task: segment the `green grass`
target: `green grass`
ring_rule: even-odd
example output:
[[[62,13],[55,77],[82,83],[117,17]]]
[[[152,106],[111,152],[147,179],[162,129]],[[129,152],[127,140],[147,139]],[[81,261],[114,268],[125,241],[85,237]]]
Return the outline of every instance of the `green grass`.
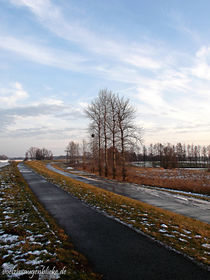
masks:
[[[210,250],[209,245],[210,225],[166,210],[132,199],[86,184],[48,170],[43,162],[28,162],[27,164],[52,182],[57,184],[77,198],[115,218],[122,222],[127,224],[137,230],[139,230],[169,246],[187,255],[197,261],[206,265],[210,265],[209,258]]]

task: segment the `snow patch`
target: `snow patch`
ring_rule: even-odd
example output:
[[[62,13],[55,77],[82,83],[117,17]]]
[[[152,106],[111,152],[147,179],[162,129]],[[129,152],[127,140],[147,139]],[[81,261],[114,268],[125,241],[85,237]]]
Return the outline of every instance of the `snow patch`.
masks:
[[[210,249],[210,244],[202,244],[202,247],[209,249]]]
[[[188,241],[182,238],[180,238],[178,239],[182,242],[186,242]]]
[[[18,240],[19,238],[19,236],[17,235],[3,234],[4,235],[0,236],[0,241],[1,241],[5,243],[9,242],[12,243]]]
[[[167,231],[163,229],[160,229],[159,232],[162,233],[166,233]]]
[[[166,228],[167,228],[169,227],[165,224],[161,224],[161,227]]]

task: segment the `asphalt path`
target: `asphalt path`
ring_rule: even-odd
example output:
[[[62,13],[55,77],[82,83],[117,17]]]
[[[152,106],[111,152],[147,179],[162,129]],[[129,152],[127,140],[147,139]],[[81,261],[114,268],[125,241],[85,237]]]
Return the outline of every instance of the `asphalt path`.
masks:
[[[210,201],[205,200],[193,197],[189,197],[171,192],[166,191],[159,188],[152,187],[140,185],[129,183],[124,183],[106,179],[101,178],[92,174],[80,171],[79,170],[78,174],[76,170],[72,171],[73,173],[66,172],[59,170],[48,164],[47,167],[51,170],[61,174],[72,178],[107,190],[112,192],[132,198],[137,200],[142,201],[161,208],[199,220],[210,224]]]
[[[209,279],[210,273],[183,256],[167,249],[149,238],[112,219],[107,217],[91,208],[57,186],[47,181],[42,177],[21,163],[19,169],[32,190],[38,199],[48,211],[57,221],[69,236],[76,248],[78,250],[86,256],[96,272],[101,273],[104,279],[111,280],[136,280],[179,279],[200,279]]]
[[[0,169],[10,164],[9,163],[8,161],[0,161]]]

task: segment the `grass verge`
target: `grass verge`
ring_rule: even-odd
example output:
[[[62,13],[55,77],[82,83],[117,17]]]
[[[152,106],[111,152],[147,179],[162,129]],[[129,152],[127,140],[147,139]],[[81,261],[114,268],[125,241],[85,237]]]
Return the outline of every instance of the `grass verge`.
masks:
[[[113,193],[72,179],[49,170],[43,162],[34,161],[32,162],[27,162],[27,164],[53,183],[57,184],[65,190],[81,200],[103,212],[129,225],[134,228],[143,232],[162,242],[168,246],[177,250],[197,261],[206,265],[210,264],[209,258],[210,254],[209,236],[210,232],[210,225],[163,209]]]
[[[202,170],[191,170],[179,168],[173,169],[154,168],[148,167],[150,168],[139,167],[131,165],[127,165],[126,178],[126,182],[139,184],[142,185],[152,186],[167,189],[175,189],[178,191],[184,191],[194,193],[198,193],[206,195],[210,195],[210,176],[209,172]],[[76,169],[83,170],[92,173],[99,176],[97,168],[93,169],[96,170],[93,172],[91,164],[85,165],[85,170],[82,168],[84,168],[81,164],[76,166]],[[56,163],[56,165],[66,168],[70,164],[62,161]],[[119,168],[116,173],[116,180],[122,181],[122,177]],[[112,179],[112,173],[110,169],[107,177],[103,174],[101,175],[105,178]]]
[[[159,188],[160,190],[171,193],[169,192],[173,191],[174,194],[177,194],[188,197],[201,199],[203,200],[210,201],[210,196],[200,193],[195,193],[188,191],[181,190],[171,187],[157,186],[153,185],[149,184],[151,185],[146,185],[144,186],[154,187],[157,189]],[[82,173],[83,171],[81,170],[81,174],[74,170],[68,170],[66,169],[66,165],[62,163],[54,162],[55,163],[51,164],[53,167],[57,169],[71,174],[75,174],[83,176],[88,178],[88,175]],[[126,182],[134,183],[132,180]],[[115,181],[113,179],[109,178],[109,180]],[[108,179],[105,177],[99,176],[106,179]],[[52,161],[47,162],[50,163],[52,163]],[[123,181],[118,180],[117,181],[121,182]],[[143,184],[139,184],[137,185],[141,185]],[[135,183],[137,184],[136,181]],[[90,172],[89,174],[91,174]]]
[[[91,270],[85,257],[77,252],[63,230],[59,228],[55,221],[37,200],[20,173],[15,163],[0,169],[0,279],[39,279],[38,271],[49,271],[47,276],[41,279],[65,279],[86,280],[90,279],[94,280],[102,278]],[[31,274],[34,270],[34,276]]]

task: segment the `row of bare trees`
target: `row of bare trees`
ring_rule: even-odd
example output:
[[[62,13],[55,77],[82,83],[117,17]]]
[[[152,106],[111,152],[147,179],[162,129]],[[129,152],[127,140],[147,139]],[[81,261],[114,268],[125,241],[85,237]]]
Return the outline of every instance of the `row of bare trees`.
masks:
[[[109,170],[111,170],[113,179],[116,177],[116,171],[120,164],[122,179],[125,180],[126,176],[126,151],[132,146],[141,141],[141,130],[134,124],[135,116],[135,110],[129,100],[105,89],[99,92],[98,97],[94,99],[84,112],[90,120],[89,133],[92,138],[92,152],[93,158],[97,161],[99,176],[103,171],[105,176],[108,176]]]
[[[80,155],[80,150],[79,143],[73,142],[75,141],[70,141],[66,148],[66,157],[67,163],[74,165],[75,165],[76,161],[77,163]]]
[[[0,160],[7,160],[9,158],[5,155],[4,154],[0,155]]]
[[[39,149],[41,148],[34,147],[30,147],[26,153],[25,155],[25,159],[28,160],[28,159],[35,160],[52,160],[53,158],[53,153],[49,150],[48,150],[45,148]]]
[[[187,144],[177,143],[175,146],[169,143],[165,144],[159,143],[154,144],[150,144],[148,147],[144,146],[142,148],[142,152],[137,155],[134,155],[133,161],[140,161],[147,162],[145,161],[156,162],[160,162],[160,165],[166,168],[171,167],[171,168],[179,166],[180,167],[200,167],[205,166],[210,164],[210,145],[204,146],[191,144],[185,145]]]

